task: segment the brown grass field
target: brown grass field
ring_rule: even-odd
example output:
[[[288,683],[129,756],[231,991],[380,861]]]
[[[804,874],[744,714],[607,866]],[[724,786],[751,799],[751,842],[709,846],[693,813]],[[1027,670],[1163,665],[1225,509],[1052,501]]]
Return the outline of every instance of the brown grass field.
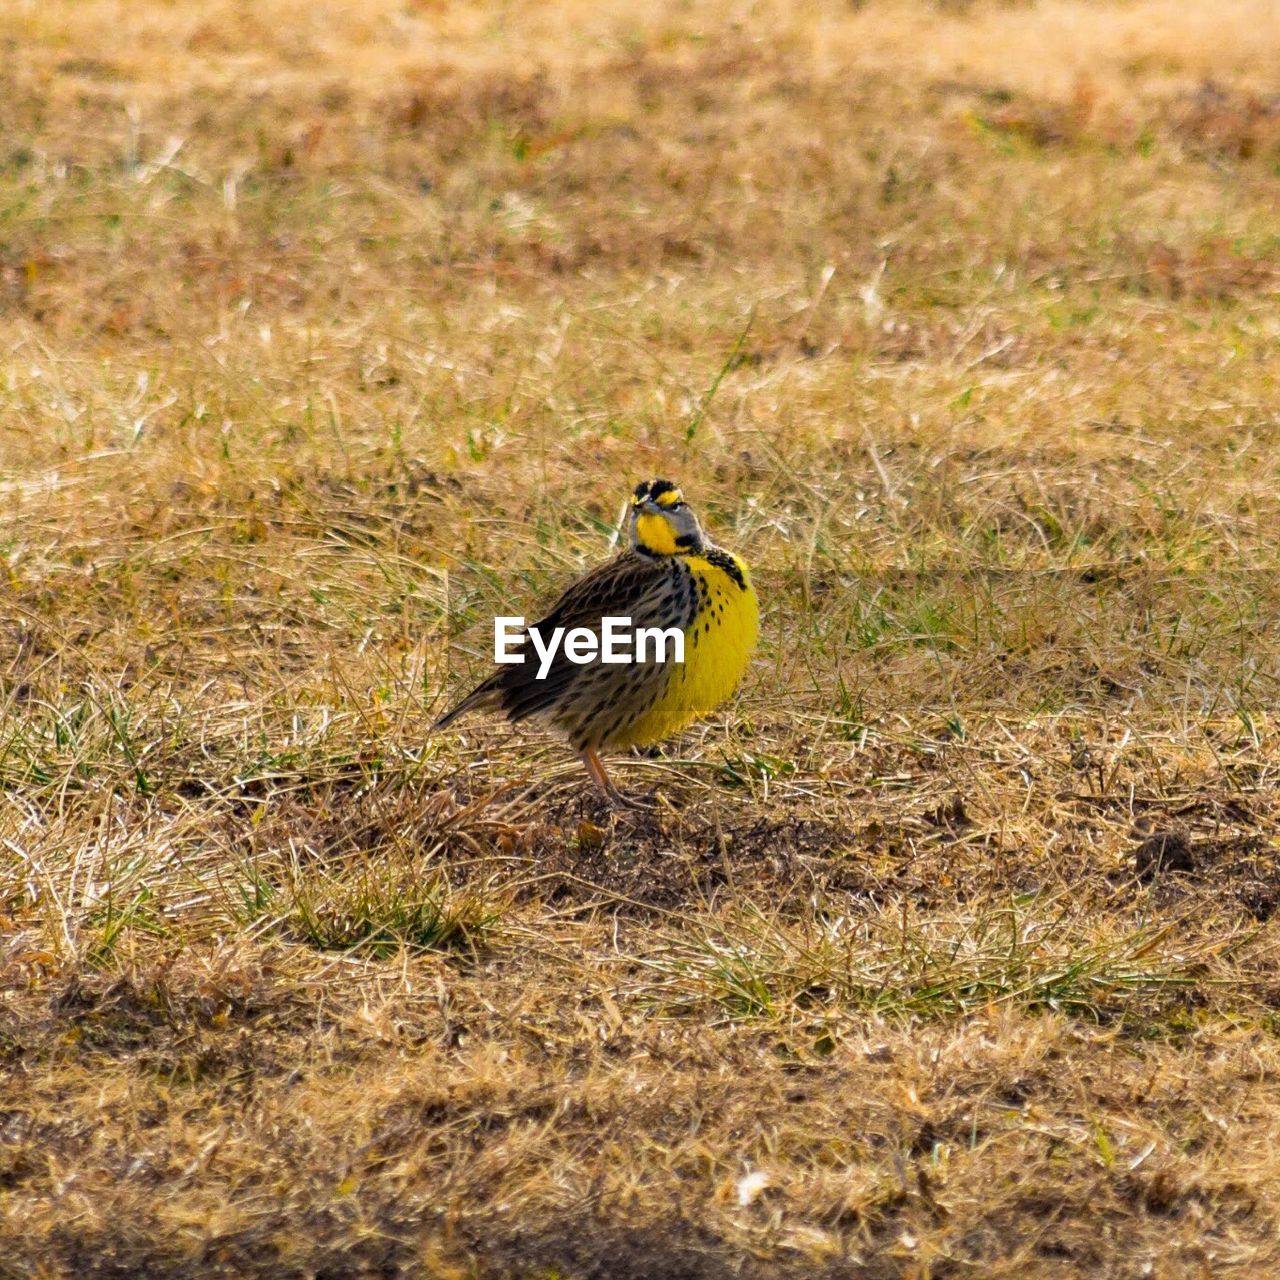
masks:
[[[490,0],[9,0],[0,19],[0,1277],[633,1280],[1280,1277],[1280,10],[1274,0],[863,0],[577,0],[516,6]],[[648,815],[604,809],[573,756],[551,738],[484,719],[432,736],[430,721],[486,664],[494,613],[527,611],[603,556],[627,489],[652,474],[680,480],[715,536],[754,564],[764,604],[762,649],[735,703],[655,752],[615,759],[620,784],[658,802]]]

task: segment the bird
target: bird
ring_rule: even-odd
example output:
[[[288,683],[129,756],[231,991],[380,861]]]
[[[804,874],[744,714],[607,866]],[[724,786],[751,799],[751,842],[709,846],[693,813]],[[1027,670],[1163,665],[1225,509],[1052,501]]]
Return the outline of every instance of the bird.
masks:
[[[658,661],[656,650],[643,661],[601,662],[572,660],[562,647],[548,663],[516,659],[494,671],[433,724],[440,731],[472,711],[500,711],[513,723],[531,720],[561,733],[580,757],[594,783],[610,803],[643,808],[643,802],[628,799],[610,779],[600,752],[653,744],[715,709],[735,691],[748,667],[759,637],[759,603],[745,560],[709,541],[680,488],[669,480],[655,479],[636,484],[626,509],[627,547],[570,584],[542,619],[525,629],[516,643],[531,657],[530,629],[547,638],[558,628],[584,628],[600,639],[606,618],[630,618],[632,628],[676,629],[683,634],[683,661]]]

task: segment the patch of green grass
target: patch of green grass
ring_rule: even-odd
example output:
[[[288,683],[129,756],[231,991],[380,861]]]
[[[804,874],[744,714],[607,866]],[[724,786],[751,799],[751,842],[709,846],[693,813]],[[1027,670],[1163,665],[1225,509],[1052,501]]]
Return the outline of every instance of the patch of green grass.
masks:
[[[294,865],[285,888],[275,898],[279,908],[278,927],[286,934],[320,950],[366,953],[382,959],[403,950],[474,950],[501,917],[493,903],[464,892],[452,891],[440,876],[430,873],[421,878],[411,872],[395,872],[384,866],[368,863],[334,872],[315,865]]]
[[[815,915],[804,922],[774,918],[752,905],[721,930],[675,939],[643,962],[655,977],[648,998],[671,1015],[697,1016],[712,1006],[732,1018],[784,1019],[795,1015],[864,1013],[926,1019],[949,1018],[1000,1005],[1065,1014],[1098,1022],[1115,1020],[1132,1009],[1137,1022],[1158,1012],[1174,995],[1203,983],[1207,963],[1223,949],[1205,943],[1189,953],[1172,925],[1136,925],[1127,931],[1099,930],[1071,912],[1070,904],[1031,898],[967,915],[953,912],[930,918],[913,912],[832,918]]]
[[[82,953],[89,964],[104,966],[111,964],[127,934],[137,931],[159,938],[167,938],[172,930],[155,908],[155,894],[149,886],[143,885],[120,901],[117,891],[109,889],[100,905],[89,911],[84,918],[84,933],[81,939]]]

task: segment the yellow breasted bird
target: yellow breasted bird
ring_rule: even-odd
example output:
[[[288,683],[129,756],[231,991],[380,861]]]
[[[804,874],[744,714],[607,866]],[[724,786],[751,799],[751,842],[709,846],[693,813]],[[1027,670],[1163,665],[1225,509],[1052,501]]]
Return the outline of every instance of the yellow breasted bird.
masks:
[[[625,801],[606,773],[600,751],[656,742],[710,711],[730,696],[743,676],[758,639],[758,601],[742,558],[707,541],[697,518],[674,483],[661,479],[639,484],[632,494],[628,517],[629,547],[572,584],[534,628],[545,638],[557,628],[586,628],[600,638],[604,617],[631,618],[632,628],[678,628],[684,632],[684,661],[613,663],[574,663],[559,649],[542,679],[525,635],[526,662],[501,666],[435,723],[441,729],[471,710],[501,710],[513,723],[531,718],[562,732],[580,755],[591,776],[612,800]]]

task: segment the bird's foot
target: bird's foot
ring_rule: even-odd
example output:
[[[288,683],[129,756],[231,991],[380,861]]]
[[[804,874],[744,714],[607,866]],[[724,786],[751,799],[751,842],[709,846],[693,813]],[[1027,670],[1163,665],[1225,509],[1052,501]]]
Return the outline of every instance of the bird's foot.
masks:
[[[616,811],[653,812],[659,807],[655,797],[641,797],[627,794],[611,784],[603,790],[606,802],[610,808]]]

